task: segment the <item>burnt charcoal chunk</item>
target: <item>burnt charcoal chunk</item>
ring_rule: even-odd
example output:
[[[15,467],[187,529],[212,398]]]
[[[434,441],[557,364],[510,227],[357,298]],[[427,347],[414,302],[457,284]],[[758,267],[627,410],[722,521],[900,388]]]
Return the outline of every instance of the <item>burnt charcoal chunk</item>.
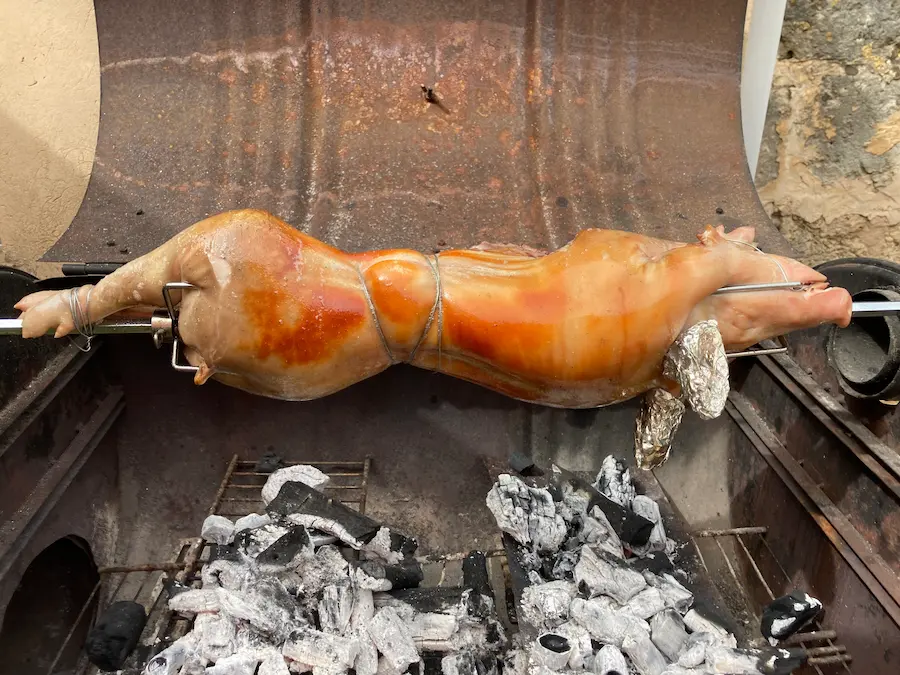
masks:
[[[276,497],[267,505],[266,510],[271,514],[283,517],[298,514],[309,516],[335,523],[349,535],[362,544],[367,544],[374,538],[383,525],[317,490],[303,483],[297,482],[286,482],[281,488]],[[404,558],[412,555],[418,546],[416,540],[391,530],[390,535],[390,545],[391,551],[403,553]]]
[[[421,587],[419,588],[392,590],[388,592],[389,595],[411,606],[419,613],[452,613],[454,608],[458,607],[464,598],[464,594],[468,589],[460,587]],[[471,595],[469,599],[471,604]]]
[[[302,526],[296,526],[291,529],[258,555],[256,559],[256,564],[268,566],[287,566],[299,553],[306,548],[312,555],[313,549],[310,537],[306,528]]]
[[[764,608],[761,619],[761,632],[764,637],[779,640],[783,640],[791,636],[817,616],[822,608],[821,602],[804,592],[795,591],[788,595],[777,598]]]
[[[662,552],[655,553],[650,553],[642,558],[634,558],[629,561],[630,566],[637,571],[641,572],[648,571],[659,576],[665,573],[671,574],[675,574],[675,567],[669,558]]]
[[[759,660],[758,667],[761,672],[770,675],[789,675],[802,666],[806,664],[808,658],[803,648],[792,648],[788,649],[773,649],[765,653]]]
[[[272,473],[285,466],[282,458],[275,453],[270,451],[263,455],[257,462],[254,467],[254,471],[260,473]]]
[[[136,602],[128,601],[119,601],[110,605],[99,618],[87,637],[85,644],[85,652],[90,662],[103,671],[115,671],[123,668],[126,660],[136,646],[145,625],[147,618],[144,607]]]
[[[418,587],[424,578],[424,572],[420,562],[413,560],[401,562],[397,565],[385,565],[375,561],[351,562],[351,564],[363,570],[367,575],[376,579],[385,579],[390,582],[392,589],[405,589]]]
[[[643,546],[647,544],[654,527],[654,523],[613,501],[601,493],[587,481],[566,470],[554,466],[550,488],[555,500],[562,501],[563,487],[567,487],[577,494],[584,496],[588,503],[587,510],[588,514],[595,505],[604,513],[621,541],[632,546]]]
[[[471,551],[465,558],[462,564],[463,584],[467,587],[472,588],[477,594],[493,597],[493,592],[490,583],[487,566],[487,560],[485,554],[480,551]]]
[[[510,468],[521,475],[525,476],[540,475],[540,470],[536,467],[535,463],[531,457],[517,450],[510,455],[508,463]]]

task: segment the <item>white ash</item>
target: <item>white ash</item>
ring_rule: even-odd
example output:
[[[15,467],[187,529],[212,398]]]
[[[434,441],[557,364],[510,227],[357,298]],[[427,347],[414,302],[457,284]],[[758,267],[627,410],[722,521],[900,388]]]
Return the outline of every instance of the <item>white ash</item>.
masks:
[[[279,581],[270,577],[252,578],[241,592],[230,591],[223,588],[216,589],[221,607],[221,611],[236,619],[247,621],[257,630],[281,642],[299,625],[292,610],[295,605],[289,593]]]
[[[368,631],[375,645],[392,667],[402,673],[412,664],[418,662],[420,658],[411,634],[407,625],[399,616],[393,607],[384,607],[377,612],[369,624]]]
[[[262,659],[255,675],[289,675],[290,672],[283,655],[280,651],[273,648],[264,659]]]
[[[235,653],[236,649],[237,625],[230,617],[216,613],[200,615],[196,617],[191,635],[195,638],[196,651],[203,659],[214,662],[219,659]]]
[[[195,614],[209,612],[218,612],[220,608],[220,601],[215,589],[192,589],[178,593],[169,599],[168,606],[173,612]]]
[[[204,566],[201,572],[203,589],[221,587],[231,590],[240,590],[248,578],[249,570],[246,564],[220,558]]]
[[[555,632],[566,637],[569,641],[571,648],[568,663],[568,667],[573,670],[581,670],[588,667],[593,657],[593,647],[590,634],[584,627],[573,621],[568,621],[555,628]]]
[[[689,610],[693,603],[693,594],[679,582],[670,573],[664,573],[661,575],[656,575],[651,572],[645,571],[644,576],[649,585],[651,585],[659,590],[663,598],[666,607],[673,608],[683,615]]]
[[[662,596],[658,589],[651,587],[647,587],[629,600],[621,609],[643,620],[648,620],[666,607]]]
[[[357,675],[373,675],[377,672],[379,657],[377,648],[365,627],[353,630],[353,635],[357,641],[359,648],[353,668]]]
[[[296,633],[289,639],[283,643],[282,652],[284,656],[311,667],[322,667],[340,671],[348,669],[354,664],[359,650],[359,642],[356,638],[333,635],[312,629],[307,629]]]
[[[289,528],[275,523],[272,523],[252,529],[248,537],[244,551],[249,558],[253,559],[287,533]]]
[[[740,652],[734,649],[720,646],[712,646],[707,649],[706,653],[705,668],[712,673],[726,675],[762,675],[759,666],[759,658],[755,655]]]
[[[284,484],[288,482],[298,482],[303,483],[315,489],[320,490],[329,483],[330,479],[327,475],[315,467],[307,465],[295,465],[276,470],[268,478],[262,489],[262,500],[267,505],[276,497]]]
[[[322,630],[332,633],[343,634],[348,630],[356,599],[356,595],[348,578],[345,582],[337,584],[330,584],[323,589],[322,596],[318,606],[318,614]]]
[[[214,665],[207,668],[206,675],[255,675],[259,661],[254,657],[249,656],[242,654],[235,654],[223,658],[217,661]]]
[[[649,520],[654,523],[649,540],[644,546],[633,546],[632,551],[641,558],[649,553],[665,551],[667,546],[667,540],[663,523],[659,508],[655,501],[644,495],[637,495],[632,502],[632,510],[637,514]]]
[[[619,649],[612,645],[604,645],[598,652],[593,661],[591,671],[597,675],[627,675],[631,672],[626,661],[624,656]]]
[[[186,637],[181,638],[165,649],[148,661],[143,671],[143,675],[176,675],[188,659],[193,656],[194,652],[193,640]]]
[[[539,551],[556,551],[565,539],[567,530],[565,522],[557,511],[556,504],[548,490],[529,487],[519,479],[507,474],[501,474],[487,495],[486,504],[494,516],[501,530],[511,535],[515,540],[524,545],[531,545]]]
[[[354,605],[350,620],[351,628],[355,630],[364,629],[375,614],[373,592],[369,589],[357,586],[356,589],[356,602]]]
[[[737,646],[736,641],[733,635],[720,626],[699,614],[694,608],[685,613],[683,618],[685,625],[689,628],[692,633],[708,632],[716,636],[717,640],[722,643],[733,648]]]
[[[566,581],[553,581],[534,585],[527,586],[523,591],[519,609],[526,621],[532,625],[549,629],[557,625],[568,617],[570,603],[577,593],[577,589],[574,583]]]
[[[572,601],[571,608],[571,615],[574,620],[585,628],[594,639],[602,643],[614,645],[621,648],[626,635],[632,630],[636,629],[645,631],[649,635],[650,628],[647,622],[628,614],[611,610],[594,600],[584,600],[577,598]]]
[[[622,461],[618,460],[612,455],[608,455],[602,462],[600,471],[593,485],[597,490],[613,501],[626,508],[632,508],[631,504],[636,494],[629,470]]]
[[[679,613],[673,609],[665,609],[654,615],[650,621],[651,635],[651,640],[670,662],[676,662],[688,637],[683,621]]]
[[[531,646],[531,658],[533,663],[538,664],[552,671],[559,671],[564,669],[568,664],[572,648],[571,644],[567,638],[556,633],[544,633],[534,640]]]
[[[660,675],[665,669],[667,665],[666,659],[660,651],[653,643],[649,634],[639,627],[633,627],[626,635],[622,644],[622,649],[641,675]]]
[[[619,558],[624,559],[624,553],[621,541],[605,514],[599,507],[594,506],[590,515],[584,518],[580,537],[585,544],[593,544]]]
[[[705,662],[707,648],[718,643],[718,639],[714,634],[706,632],[690,633],[683,644],[676,661],[678,665],[687,668],[697,668]]]
[[[233,540],[235,527],[231,520],[221,515],[210,515],[204,521],[201,530],[201,537],[208,541],[223,545],[229,544]]]
[[[332,535],[338,538],[340,541],[357,550],[363,549],[364,543],[353,536],[339,523],[333,520],[319,516],[308,514],[293,513],[285,517],[291,523],[304,526],[309,530],[318,530]]]
[[[362,549],[368,559],[372,559],[372,557],[385,563],[391,565],[395,565],[401,562],[403,557],[400,552],[391,550],[390,530],[385,527],[381,527],[376,534]]]
[[[575,580],[579,587],[585,586],[592,596],[608,595],[622,605],[646,587],[647,583],[642,574],[622,565],[614,564],[605,559],[602,553],[596,553],[593,547],[585,546],[582,550],[580,559],[575,568]]]

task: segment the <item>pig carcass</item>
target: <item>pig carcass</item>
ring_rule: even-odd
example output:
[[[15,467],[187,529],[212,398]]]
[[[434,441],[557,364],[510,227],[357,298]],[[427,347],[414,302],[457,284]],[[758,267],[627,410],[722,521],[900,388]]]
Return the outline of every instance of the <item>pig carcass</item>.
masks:
[[[188,362],[198,367],[194,380],[199,385],[211,378],[255,394],[287,400],[309,400],[329,395],[402,362],[461,378],[523,401],[564,408],[591,408],[617,403],[657,387],[678,394],[678,383],[662,374],[665,354],[684,328],[714,318],[726,349],[737,350],[788,332],[830,322],[845,327],[851,319],[851,298],[844,289],[826,288],[825,277],[794,260],[762,253],[752,246],[754,230],[705,227],[694,244],[666,241],[622,231],[595,229],[582,231],[566,245],[550,254],[512,245],[488,244],[431,255],[412,250],[379,250],[350,254],[332,247],[259,210],[238,210],[219,214],[195,223],[153,251],[126,264],[95,285],[76,288],[77,300],[90,323],[130,308],[163,307],[162,286],[170,281],[188,282],[197,288],[174,293],[180,300],[180,332]],[[68,290],[35,292],[15,305],[22,313],[23,337],[34,337],[54,330],[57,338],[75,331]],[[808,291],[711,295],[725,285],[785,281],[811,282]]]

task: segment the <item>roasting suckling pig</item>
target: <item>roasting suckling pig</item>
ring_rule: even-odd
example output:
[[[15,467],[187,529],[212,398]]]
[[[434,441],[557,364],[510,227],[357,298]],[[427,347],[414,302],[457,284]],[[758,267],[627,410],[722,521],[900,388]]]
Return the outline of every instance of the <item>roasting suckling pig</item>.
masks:
[[[154,250],[126,264],[96,284],[75,289],[89,323],[134,307],[164,307],[161,289],[166,282],[185,281],[197,288],[174,294],[181,299],[179,328],[188,362],[199,367],[194,379],[198,385],[211,378],[253,393],[288,400],[309,400],[329,395],[400,362],[462,378],[517,399],[555,407],[588,408],[620,402],[657,387],[678,393],[678,384],[662,375],[665,354],[684,328],[714,318],[727,350],[741,349],[787,332],[827,323],[847,326],[851,316],[851,298],[844,289],[826,287],[824,276],[794,260],[762,253],[751,245],[754,231],[743,227],[726,234],[724,228],[707,226],[693,244],[661,240],[622,231],[595,229],[582,231],[562,249],[547,253],[513,245],[488,244],[429,256],[413,250],[379,250],[347,254],[295,229],[264,211],[240,210],[218,214],[194,224]],[[37,292],[20,300],[24,337],[35,337],[53,330],[58,338],[75,331],[68,290]],[[808,291],[710,295],[725,285],[784,281],[812,282]]]

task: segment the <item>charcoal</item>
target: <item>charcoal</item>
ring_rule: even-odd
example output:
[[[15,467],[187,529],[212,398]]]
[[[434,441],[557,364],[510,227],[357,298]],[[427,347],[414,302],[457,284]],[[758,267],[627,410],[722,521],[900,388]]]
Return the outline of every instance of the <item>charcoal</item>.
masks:
[[[375,675],[378,667],[378,653],[377,648],[369,635],[367,630],[364,627],[354,631],[354,636],[358,642],[359,650],[353,667],[356,675]]]
[[[629,559],[629,566],[636,571],[644,572],[648,572],[654,575],[660,576],[664,574],[671,574],[675,572],[675,567],[670,559],[666,554],[650,552],[642,557]],[[648,578],[648,583],[652,584]]]
[[[184,664],[193,654],[192,641],[186,636],[171,644],[148,661],[143,671],[143,675],[177,675]]]
[[[201,571],[202,584],[204,589],[210,588],[223,587],[229,590],[239,590],[243,585],[249,573],[246,564],[220,558],[204,565]]]
[[[246,557],[254,559],[288,532],[290,528],[276,523],[271,523],[257,528],[243,530],[235,535],[234,545],[237,549],[236,555],[227,558],[237,562],[243,562]]]
[[[472,595],[471,590],[460,587],[421,587],[423,588],[403,589],[393,590],[385,594],[379,593],[375,594],[375,602],[376,608],[387,606],[396,606],[395,600],[408,605],[415,611],[421,613],[433,612],[453,614],[461,612],[465,614],[473,614],[476,608]]]
[[[254,471],[258,473],[273,473],[284,466],[283,458],[272,451],[266,453],[258,460],[254,466]]]
[[[292,635],[284,644],[282,648],[283,655],[293,660],[311,667],[327,668],[336,671],[342,671],[352,667],[359,652],[359,640],[354,637],[349,637],[334,635],[311,629],[304,629]]]
[[[656,613],[650,621],[651,639],[656,646],[666,657],[669,661],[676,662],[684,644],[688,638],[683,621],[679,613],[673,609],[666,609]]]
[[[277,496],[284,484],[291,482],[297,482],[305,485],[315,490],[320,490],[330,482],[330,477],[314,467],[307,465],[295,465],[276,470],[267,479],[261,491],[262,500],[267,505]]]
[[[126,660],[136,646],[147,620],[146,611],[142,605],[131,601],[118,601],[113,603],[101,614],[88,634],[85,643],[85,651],[89,661],[100,669],[106,671],[114,671],[122,668]]]
[[[576,622],[572,621],[567,621],[557,626],[554,632],[559,634],[567,638],[572,648],[569,657],[568,668],[572,670],[582,670],[588,667],[589,662],[593,655],[593,647],[591,637],[588,631],[582,626]]]
[[[484,553],[480,551],[470,551],[462,562],[463,585],[472,589],[478,594],[492,599],[493,593],[488,573],[487,559]]]
[[[267,511],[271,514],[286,517],[292,522],[333,535],[354,548],[361,549],[378,535],[380,530],[384,530],[382,536],[389,539],[388,547],[391,552],[399,554],[401,558],[412,556],[417,548],[416,540],[384,527],[379,523],[301,482],[285,482],[276,496],[267,504]]]
[[[556,495],[561,501],[564,488],[583,496],[587,503],[587,513],[596,506],[600,508],[605,515],[619,539],[630,546],[643,546],[648,542],[654,525],[651,521],[633,512],[630,508],[626,508],[605,496],[592,485],[574,474],[553,465],[551,477],[551,482],[557,491]]]
[[[520,451],[516,451],[510,454],[508,462],[510,468],[521,475],[526,476],[536,475],[541,473],[534,461],[531,457]]]
[[[638,672],[642,675],[661,675],[667,665],[667,661],[661,652],[653,643],[648,633],[639,627],[634,627],[627,632],[622,644],[622,650],[628,657]]]
[[[732,635],[722,627],[699,614],[695,609],[691,609],[684,615],[683,619],[686,626],[692,633],[703,632],[709,632],[716,636],[718,641],[728,646],[733,648],[737,646],[734,636]]]
[[[237,619],[248,621],[256,630],[269,636],[276,640],[284,640],[296,627],[294,612],[295,604],[293,599],[280,581],[271,577],[256,577],[250,579],[243,590],[239,592],[232,591],[222,588],[216,589],[221,606],[221,611]]]
[[[387,565],[374,561],[353,562],[352,564],[357,567],[369,577],[376,580],[384,580],[389,584],[387,588],[381,587],[373,590],[385,590],[411,588],[418,587],[424,578],[424,572],[420,563],[415,560],[408,560],[396,565]]]
[[[298,586],[298,591],[306,598],[314,599],[328,584],[341,583],[347,578],[349,567],[347,560],[343,557],[337,547],[329,545],[319,548],[313,556],[302,558],[300,565],[291,572],[296,575]]]
[[[554,581],[536,585],[529,586],[524,589],[519,607],[522,617],[532,625],[541,628],[550,629],[566,619],[569,612],[569,606],[577,591],[575,584],[567,581]]]
[[[687,613],[693,603],[693,594],[676,580],[671,574],[665,573],[658,575],[645,572],[644,577],[649,584],[658,589],[663,597],[666,607],[670,607],[676,610],[683,615]]]
[[[804,592],[795,591],[788,595],[777,598],[764,608],[761,619],[761,632],[763,636],[775,642],[786,639],[802,628],[817,616],[822,608],[822,603]]]
[[[527,546],[532,545],[539,551],[553,552],[557,550],[565,539],[567,528],[549,491],[544,489],[531,488],[519,479],[508,474],[501,474],[487,495],[486,503],[501,530],[509,534],[519,543]]]
[[[290,672],[283,656],[279,651],[273,649],[271,654],[262,660],[255,675],[289,675]]]
[[[624,656],[619,649],[612,645],[605,645],[598,652],[593,661],[591,671],[597,675],[629,675],[630,670]]]
[[[274,573],[283,569],[292,569],[299,566],[301,557],[311,557],[314,551],[308,531],[304,526],[298,525],[291,528],[283,535],[257,555],[255,561],[261,571],[268,573]]]
[[[564,636],[552,632],[540,635],[532,645],[532,658],[534,662],[554,671],[562,670],[567,666],[572,649],[569,640]]]
[[[392,589],[392,584],[387,578],[371,576],[364,568],[360,566],[354,561],[350,570],[350,575],[355,585],[365,590],[384,592]]]
[[[192,589],[173,595],[169,600],[168,605],[171,610],[178,613],[194,614],[204,612],[217,612],[220,608],[220,602],[215,588],[208,589]]]
[[[218,544],[226,545],[230,543],[234,536],[234,525],[231,520],[223,516],[217,515],[210,515],[204,521],[201,530],[201,537],[206,540]]]
[[[636,494],[629,470],[623,461],[619,460],[612,455],[608,455],[602,462],[600,471],[593,485],[599,492],[614,502],[627,509],[632,509],[631,503]]]
[[[574,579],[574,571],[579,559],[579,554],[574,551],[560,551],[554,558],[552,567],[549,575],[552,579],[559,580],[570,581]]]
[[[807,662],[805,652],[802,648],[789,649],[741,649],[718,646],[711,646],[706,653],[706,669],[712,673],[732,675],[787,675]]]
[[[581,538],[584,543],[597,545],[620,559],[624,559],[624,554],[622,544],[615,530],[604,512],[597,505],[591,508],[590,515],[584,517],[582,527]]]
[[[392,607],[385,607],[378,610],[368,626],[368,632],[379,651],[393,668],[402,673],[413,663],[418,663],[419,659],[415,644],[407,626]]]
[[[238,653],[218,660],[215,665],[211,666],[206,669],[206,675],[255,675],[259,661],[254,657]]]
[[[321,631],[337,634],[344,634],[349,628],[356,597],[349,580],[345,582],[326,586],[322,593],[322,598],[318,605],[318,613]]]
[[[442,675],[478,675],[475,656],[469,652],[465,652],[458,654],[451,654],[443,657],[440,662],[440,667]]]
[[[642,546],[632,546],[632,550],[637,556],[642,556],[652,552],[661,552],[666,550],[667,541],[664,527],[658,505],[655,501],[643,495],[636,495],[632,501],[632,510],[639,515],[654,523],[648,542]]]
[[[653,587],[647,587],[629,600],[623,607],[623,611],[626,611],[641,619],[648,620],[653,616],[665,608],[664,600],[659,590]]]
[[[712,633],[703,631],[692,633],[688,635],[679,652],[677,660],[677,665],[688,668],[696,668],[705,662],[706,655],[706,651],[709,647],[718,644],[718,637]]]
[[[649,627],[646,622],[628,614],[611,610],[604,603],[593,600],[586,601],[576,597],[571,604],[570,613],[574,621],[583,626],[594,640],[607,644],[612,644],[621,648],[626,635],[630,630],[642,630],[649,635]]]
[[[234,530],[235,534],[247,530],[252,530],[271,524],[271,517],[266,514],[261,514],[251,513],[236,520],[234,524]]]
[[[582,550],[580,559],[575,569],[575,580],[580,588],[585,587],[589,592],[591,597],[599,595],[608,595],[621,604],[624,604],[647,586],[647,582],[641,574],[624,566],[620,561],[602,551],[597,551],[595,547],[585,546]]]
[[[211,661],[216,661],[235,652],[236,646],[236,633],[237,625],[231,617],[217,613],[205,613],[197,616],[194,622],[194,627],[190,635],[195,638],[197,652],[204,658]]]

